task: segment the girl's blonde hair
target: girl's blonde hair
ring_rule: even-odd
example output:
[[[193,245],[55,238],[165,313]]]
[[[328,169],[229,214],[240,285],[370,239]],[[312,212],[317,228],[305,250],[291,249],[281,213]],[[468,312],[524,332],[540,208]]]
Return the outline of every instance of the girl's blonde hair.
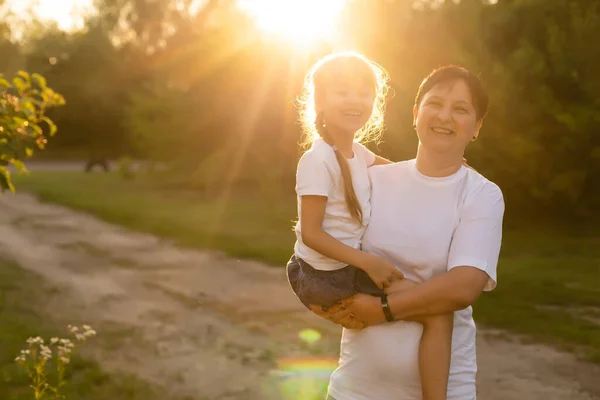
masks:
[[[301,147],[308,148],[320,137],[331,145],[335,144],[324,123],[323,114],[316,111],[316,99],[321,98],[327,87],[341,79],[363,80],[373,87],[375,95],[373,109],[370,117],[366,124],[355,133],[355,141],[362,143],[373,141],[378,142],[384,129],[384,115],[389,78],[385,70],[380,66],[359,53],[353,52],[338,52],[325,57],[320,60],[310,69],[305,78],[303,92],[299,100],[300,108],[299,119],[302,127],[304,139],[301,143]],[[351,216],[361,224],[363,220],[362,209],[354,191],[350,169],[347,160],[339,151],[335,151],[336,158],[340,167],[346,202]]]

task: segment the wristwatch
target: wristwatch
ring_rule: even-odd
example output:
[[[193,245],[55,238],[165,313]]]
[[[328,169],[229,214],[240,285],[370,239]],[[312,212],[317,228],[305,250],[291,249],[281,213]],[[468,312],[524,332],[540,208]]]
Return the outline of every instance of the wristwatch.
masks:
[[[394,322],[394,318],[389,306],[387,293],[381,296],[381,300],[382,308],[384,314],[387,322]]]

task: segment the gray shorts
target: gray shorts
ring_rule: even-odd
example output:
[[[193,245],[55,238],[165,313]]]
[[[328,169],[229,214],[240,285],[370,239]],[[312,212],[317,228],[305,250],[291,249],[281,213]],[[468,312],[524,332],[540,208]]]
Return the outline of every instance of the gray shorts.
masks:
[[[329,307],[342,300],[350,297],[360,292],[375,296],[382,296],[384,291],[378,288],[375,284],[363,270],[350,265],[337,270],[331,271],[317,270],[303,260],[294,256],[293,255],[286,267],[288,280],[293,290],[302,303],[307,307],[311,304]]]

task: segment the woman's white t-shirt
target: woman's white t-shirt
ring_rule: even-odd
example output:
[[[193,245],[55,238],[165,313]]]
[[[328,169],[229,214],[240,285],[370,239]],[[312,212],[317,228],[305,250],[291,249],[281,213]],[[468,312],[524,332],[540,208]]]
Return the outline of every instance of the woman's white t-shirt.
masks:
[[[296,255],[316,269],[323,270],[336,270],[348,265],[322,255],[304,244],[302,240],[301,212],[302,196],[308,195],[327,196],[327,202],[322,226],[323,230],[341,242],[353,248],[359,248],[364,231],[369,222],[371,209],[370,203],[371,187],[367,168],[374,164],[376,156],[360,143],[353,143],[354,157],[347,160],[350,168],[354,190],[362,209],[363,219],[362,225],[351,216],[345,200],[343,181],[340,168],[333,148],[322,140],[316,140],[308,151],[304,153],[299,161],[297,169],[296,188],[298,199],[298,214],[299,220],[295,228],[297,239],[294,250]]]
[[[442,178],[426,177],[417,171],[414,160],[388,165],[369,168],[372,186],[371,207],[371,220],[363,238],[363,250],[388,259],[402,271],[407,278],[421,282],[458,266],[469,266],[483,270],[488,274],[489,280],[485,290],[492,290],[496,285],[496,269],[501,243],[504,202],[500,188],[472,169],[464,167],[451,176]],[[414,322],[397,321],[360,330],[344,330],[343,334],[339,367],[332,374],[328,393],[337,400],[416,400],[422,398],[418,365],[419,342],[422,334],[422,325]],[[472,315],[472,307],[455,312],[452,342],[452,355],[447,400],[468,400],[476,398],[475,378],[477,369],[475,344],[476,330]]]

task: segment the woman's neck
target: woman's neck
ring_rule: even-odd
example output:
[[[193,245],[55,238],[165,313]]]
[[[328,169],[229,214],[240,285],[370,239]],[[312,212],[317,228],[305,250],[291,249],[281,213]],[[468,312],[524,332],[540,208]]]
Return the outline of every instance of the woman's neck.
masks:
[[[457,172],[463,164],[463,157],[452,154],[448,154],[429,152],[419,143],[416,158],[416,168],[423,175],[431,177],[444,177],[449,176]]]

